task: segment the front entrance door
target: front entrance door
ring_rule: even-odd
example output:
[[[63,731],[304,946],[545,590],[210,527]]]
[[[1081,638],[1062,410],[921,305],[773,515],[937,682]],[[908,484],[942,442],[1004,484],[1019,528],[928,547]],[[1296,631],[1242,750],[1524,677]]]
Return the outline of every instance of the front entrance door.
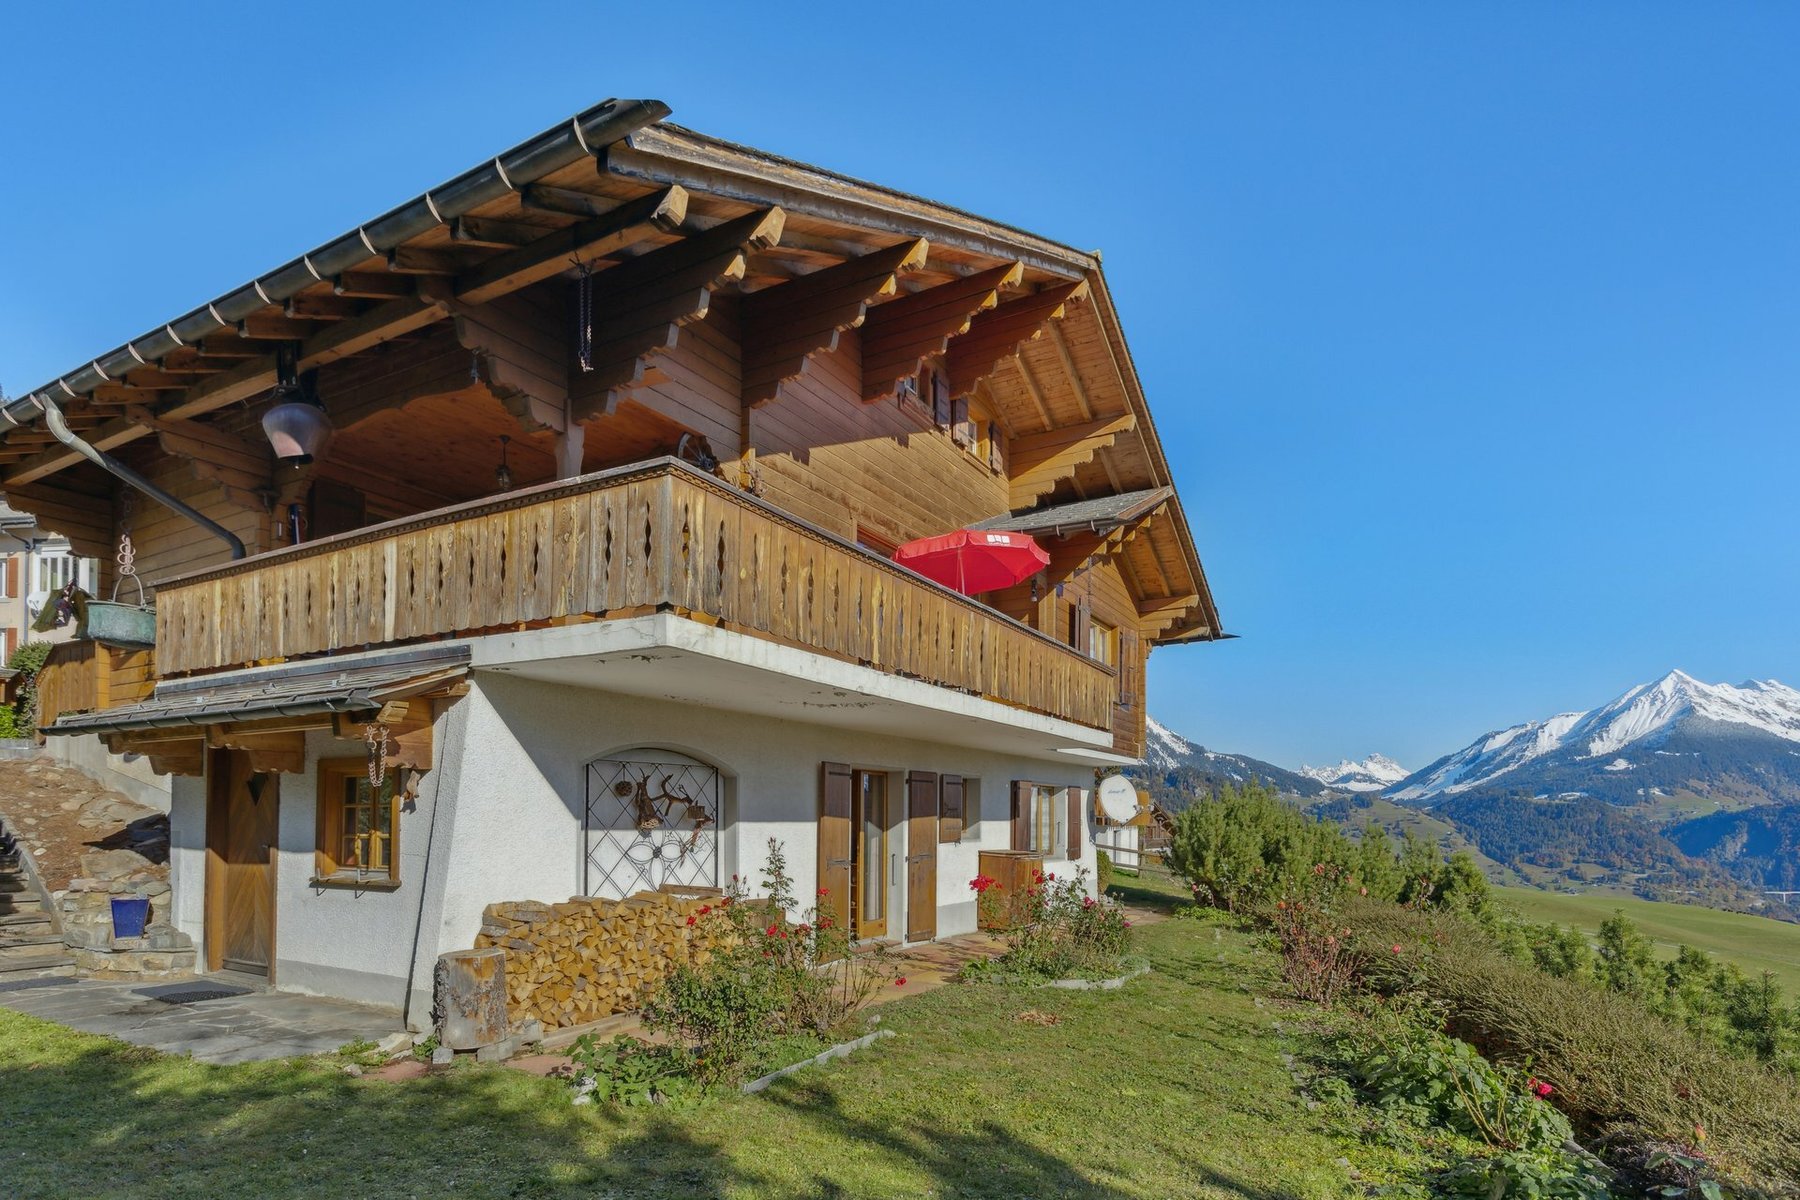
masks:
[[[206,941],[209,970],[229,969],[270,976],[274,950],[275,884],[274,855],[277,840],[278,778],[274,773],[252,773],[249,756],[242,751],[214,750],[208,762]]]
[[[888,829],[889,825],[888,778],[884,773],[857,771],[855,775],[855,842],[853,848],[854,914],[854,933],[857,938],[885,937],[888,931]]]
[[[936,937],[936,902],[939,780],[937,774],[913,771],[907,774],[907,905],[906,940],[911,941],[930,941]]]

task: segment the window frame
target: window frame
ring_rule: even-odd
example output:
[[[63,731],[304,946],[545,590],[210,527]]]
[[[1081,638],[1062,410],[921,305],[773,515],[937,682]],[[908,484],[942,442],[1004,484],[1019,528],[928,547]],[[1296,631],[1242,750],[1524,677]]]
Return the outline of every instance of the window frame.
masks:
[[[1087,624],[1087,645],[1084,649],[1085,654],[1092,660],[1117,671],[1119,666],[1120,646],[1120,631],[1118,627],[1090,614]],[[1102,653],[1095,653],[1097,644]]]
[[[368,760],[363,757],[320,758],[317,765],[316,829],[313,886],[389,890],[400,887],[399,848],[403,796],[408,768],[390,767],[383,786],[388,804],[387,859],[386,867],[368,868],[339,861],[345,832],[343,783],[354,779],[367,786]],[[372,798],[371,812],[379,812],[379,798]]]

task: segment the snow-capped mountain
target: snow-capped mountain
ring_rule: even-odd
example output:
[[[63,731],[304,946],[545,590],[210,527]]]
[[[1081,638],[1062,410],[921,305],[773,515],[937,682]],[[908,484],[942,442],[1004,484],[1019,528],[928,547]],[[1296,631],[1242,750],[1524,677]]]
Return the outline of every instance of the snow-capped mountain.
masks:
[[[1334,766],[1324,767],[1301,766],[1299,774],[1318,781],[1333,790],[1353,792],[1372,792],[1385,790],[1407,778],[1409,771],[1384,755],[1376,753],[1359,762],[1346,759]]]
[[[1708,792],[1723,787],[1749,803],[1800,798],[1800,692],[1772,680],[1733,685],[1705,683],[1677,670],[1654,682],[1634,687],[1604,706],[1585,712],[1569,712],[1491,733],[1400,781],[1386,793],[1395,800],[1426,806],[1470,791],[1560,795],[1579,793],[1629,804],[1680,790]]]
[[[1258,780],[1288,794],[1310,797],[1323,793],[1327,788],[1316,780],[1248,756],[1212,751],[1168,729],[1152,717],[1147,718],[1145,766],[1135,773],[1161,802],[1171,808],[1184,807],[1194,796],[1209,794],[1228,783],[1240,785]]]

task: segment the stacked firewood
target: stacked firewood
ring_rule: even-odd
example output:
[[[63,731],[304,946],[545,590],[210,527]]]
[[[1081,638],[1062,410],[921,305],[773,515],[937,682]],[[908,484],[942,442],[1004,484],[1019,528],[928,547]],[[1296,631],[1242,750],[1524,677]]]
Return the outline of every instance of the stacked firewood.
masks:
[[[702,909],[717,904],[721,894],[715,889],[640,892],[624,900],[578,897],[565,903],[503,902],[487,906],[475,948],[500,947],[505,952],[509,1015],[515,1022],[535,1018],[547,1028],[569,1027],[639,1008],[681,963],[705,963],[729,928],[727,922],[703,920]]]

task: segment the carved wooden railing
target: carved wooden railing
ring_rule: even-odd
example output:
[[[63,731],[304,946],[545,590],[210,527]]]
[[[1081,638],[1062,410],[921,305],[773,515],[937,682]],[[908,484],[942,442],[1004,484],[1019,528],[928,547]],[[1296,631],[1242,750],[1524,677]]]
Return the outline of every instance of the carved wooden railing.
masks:
[[[455,635],[461,636],[576,620],[669,611],[1099,729],[1109,728],[1116,683],[1111,674],[1057,641],[672,459],[660,459],[449,508],[259,556],[161,583],[157,590],[157,669],[166,676]]]

